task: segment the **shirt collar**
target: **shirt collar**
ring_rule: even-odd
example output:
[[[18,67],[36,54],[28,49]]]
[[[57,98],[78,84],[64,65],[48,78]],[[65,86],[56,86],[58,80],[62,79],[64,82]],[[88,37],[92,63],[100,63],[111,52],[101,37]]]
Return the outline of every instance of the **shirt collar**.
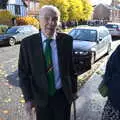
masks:
[[[48,38],[44,35],[45,34],[41,32],[42,42],[43,42]],[[54,35],[50,38],[54,40],[56,39],[56,33],[54,33]]]

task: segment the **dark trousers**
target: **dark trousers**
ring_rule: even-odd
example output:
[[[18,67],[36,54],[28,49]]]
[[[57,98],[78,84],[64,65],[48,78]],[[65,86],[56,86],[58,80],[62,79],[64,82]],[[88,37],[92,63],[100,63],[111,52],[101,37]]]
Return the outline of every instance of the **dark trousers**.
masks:
[[[48,101],[48,105],[46,107],[42,108],[38,106],[37,106],[36,110],[36,114],[37,120],[70,120],[70,112],[71,106],[68,102],[68,101],[65,96],[62,90],[62,89],[58,90],[57,90],[54,96],[50,96]]]

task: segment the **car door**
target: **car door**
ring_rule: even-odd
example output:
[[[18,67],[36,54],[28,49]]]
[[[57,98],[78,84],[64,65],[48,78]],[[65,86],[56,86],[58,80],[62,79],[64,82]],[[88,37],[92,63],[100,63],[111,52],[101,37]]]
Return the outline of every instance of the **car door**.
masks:
[[[39,31],[36,27],[32,26],[29,26],[29,29],[30,33],[29,31],[30,35],[34,34],[39,33]]]
[[[106,52],[106,51],[107,45],[106,47],[107,43],[106,41],[107,41],[106,31],[104,29],[100,29],[98,32],[98,37],[97,48],[97,52],[96,57],[97,59],[104,55]]]
[[[18,34],[14,35],[16,36],[16,40],[19,41],[21,41],[24,36],[23,32],[24,33],[23,27],[22,29],[21,25],[16,32]]]
[[[18,35],[17,35],[19,39],[17,40],[22,41],[22,39],[26,38],[28,35],[27,36],[28,32],[27,28],[26,28],[23,26],[22,25],[19,29]]]
[[[25,26],[24,28],[25,30],[24,31],[26,34],[25,38],[26,37],[27,37],[31,35],[36,33],[36,29],[32,26]]]
[[[23,36],[24,38],[28,37],[31,33],[29,26],[24,26],[23,31],[25,32],[23,34],[25,35]]]

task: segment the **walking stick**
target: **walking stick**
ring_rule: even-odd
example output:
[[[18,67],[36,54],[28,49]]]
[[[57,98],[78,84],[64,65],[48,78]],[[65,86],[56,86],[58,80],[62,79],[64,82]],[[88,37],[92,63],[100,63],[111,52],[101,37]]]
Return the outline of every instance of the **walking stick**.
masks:
[[[76,100],[73,100],[73,108],[74,116],[74,120],[76,120]]]

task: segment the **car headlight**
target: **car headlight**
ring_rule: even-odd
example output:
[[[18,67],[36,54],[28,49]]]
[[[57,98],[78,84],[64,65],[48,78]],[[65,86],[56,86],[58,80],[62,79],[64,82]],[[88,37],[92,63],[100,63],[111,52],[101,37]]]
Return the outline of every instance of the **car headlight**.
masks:
[[[75,51],[74,54],[79,54],[79,52],[77,51]]]
[[[86,51],[80,51],[79,54],[84,55],[86,55],[90,52]]]
[[[74,54],[86,55],[90,53],[87,51],[74,51]]]

